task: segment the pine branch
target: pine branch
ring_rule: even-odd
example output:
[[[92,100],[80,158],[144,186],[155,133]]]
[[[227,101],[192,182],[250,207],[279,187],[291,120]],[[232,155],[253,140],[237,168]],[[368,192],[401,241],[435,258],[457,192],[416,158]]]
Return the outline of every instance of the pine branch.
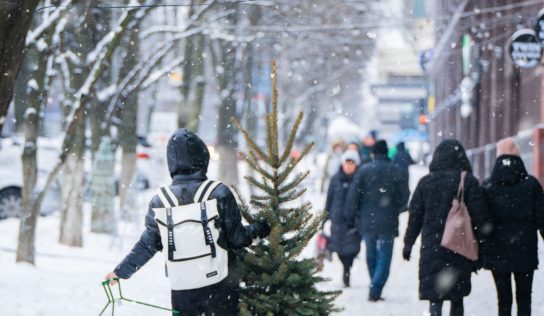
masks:
[[[252,176],[246,176],[245,179],[251,184],[255,186],[268,194],[274,194],[274,190],[261,183],[256,179]]]
[[[252,154],[248,155],[246,153],[242,153],[242,156],[245,162],[254,170],[266,178],[270,180],[274,180],[274,178],[270,173],[265,170],[259,165],[255,156],[253,152],[249,152]]]
[[[277,180],[279,184],[283,183],[283,181],[285,181],[289,175],[298,164],[308,153],[312,148],[313,148],[314,144],[313,142],[306,146],[299,157],[295,159],[291,158],[291,159],[286,169],[279,174],[278,176],[278,180]]]
[[[241,127],[240,123],[239,122],[235,117],[231,117],[231,122],[237,126],[237,127],[242,133],[247,143],[254,152],[258,154],[260,158],[264,160],[265,162],[271,166],[273,165],[271,160],[269,156],[264,153],[256,144],[253,140],[253,139],[245,129]]]
[[[283,203],[295,200],[301,197],[307,190],[305,187],[304,189],[292,191],[290,192],[286,195],[278,199],[279,203]]]
[[[256,221],[255,220],[251,214],[250,211],[249,207],[246,202],[243,198],[240,192],[237,187],[238,186],[232,185],[232,188],[235,193],[235,195],[238,200],[238,205],[239,205],[242,217],[250,224],[254,223]]]
[[[293,126],[291,130],[286,148],[285,148],[282,156],[280,159],[280,165],[284,164],[288,158],[292,150],[298,129],[303,118],[303,114],[304,113],[300,112],[297,117]]]
[[[307,172],[300,173],[296,175],[292,181],[285,185],[279,188],[279,195],[284,194],[295,188],[305,180],[310,173],[310,171],[305,171]]]

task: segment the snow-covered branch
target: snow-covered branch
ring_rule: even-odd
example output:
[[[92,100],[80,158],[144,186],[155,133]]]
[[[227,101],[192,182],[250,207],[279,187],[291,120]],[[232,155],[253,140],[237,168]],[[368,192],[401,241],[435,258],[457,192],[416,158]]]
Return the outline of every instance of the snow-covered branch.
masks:
[[[33,30],[28,32],[26,39],[26,44],[27,46],[31,45],[36,44],[40,36],[48,29],[61,17],[64,12],[68,10],[73,0],[65,0],[50,14],[45,16],[42,22]]]

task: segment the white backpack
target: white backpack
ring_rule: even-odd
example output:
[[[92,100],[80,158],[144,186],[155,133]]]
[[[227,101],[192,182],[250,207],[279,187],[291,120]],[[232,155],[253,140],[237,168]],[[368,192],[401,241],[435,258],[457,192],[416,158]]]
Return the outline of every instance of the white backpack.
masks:
[[[179,205],[178,200],[169,187],[161,187],[157,193],[165,208],[153,208],[155,215],[155,220],[158,224],[159,229],[166,259],[167,274],[171,282],[171,290],[184,290],[200,288],[218,283],[228,276],[228,252],[217,244],[220,232],[215,224],[219,216],[216,199],[208,200],[211,193],[221,182],[207,180],[202,183],[198,189],[191,204]]]

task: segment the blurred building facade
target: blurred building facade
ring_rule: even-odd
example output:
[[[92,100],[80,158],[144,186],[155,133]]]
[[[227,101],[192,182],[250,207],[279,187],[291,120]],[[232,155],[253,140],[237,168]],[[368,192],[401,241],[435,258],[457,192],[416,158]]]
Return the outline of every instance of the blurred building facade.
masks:
[[[541,154],[538,150],[539,138],[535,138],[544,114],[541,96],[543,85],[540,65],[525,70],[514,65],[509,55],[510,38],[519,29],[534,29],[537,14],[544,6],[544,2],[513,0],[472,1],[464,0],[446,0],[435,2],[435,38],[436,42],[427,70],[427,77],[430,83],[430,94],[427,105],[430,138],[433,149],[441,140],[448,138],[456,138],[462,141],[472,162],[475,174],[483,179],[489,176],[495,160],[495,143],[502,138],[511,136],[516,138],[521,148],[523,157],[528,169],[541,178]]]

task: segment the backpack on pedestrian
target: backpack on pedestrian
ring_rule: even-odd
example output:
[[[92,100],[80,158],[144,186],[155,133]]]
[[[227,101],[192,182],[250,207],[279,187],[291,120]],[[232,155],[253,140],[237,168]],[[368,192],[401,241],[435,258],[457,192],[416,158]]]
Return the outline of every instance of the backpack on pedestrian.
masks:
[[[478,261],[478,244],[474,234],[471,218],[466,205],[464,202],[464,183],[467,171],[462,171],[457,196],[453,199],[451,208],[448,213],[443,235],[441,242],[441,246],[473,261]]]
[[[172,290],[186,290],[200,288],[218,283],[228,276],[228,252],[217,244],[220,232],[216,223],[219,217],[216,199],[208,200],[213,191],[221,182],[207,180],[200,185],[193,199],[193,203],[179,206],[179,201],[169,187],[161,187],[158,191],[158,195],[163,204],[164,208],[153,208],[160,232],[162,244],[168,247],[165,252],[167,274],[170,280]]]

